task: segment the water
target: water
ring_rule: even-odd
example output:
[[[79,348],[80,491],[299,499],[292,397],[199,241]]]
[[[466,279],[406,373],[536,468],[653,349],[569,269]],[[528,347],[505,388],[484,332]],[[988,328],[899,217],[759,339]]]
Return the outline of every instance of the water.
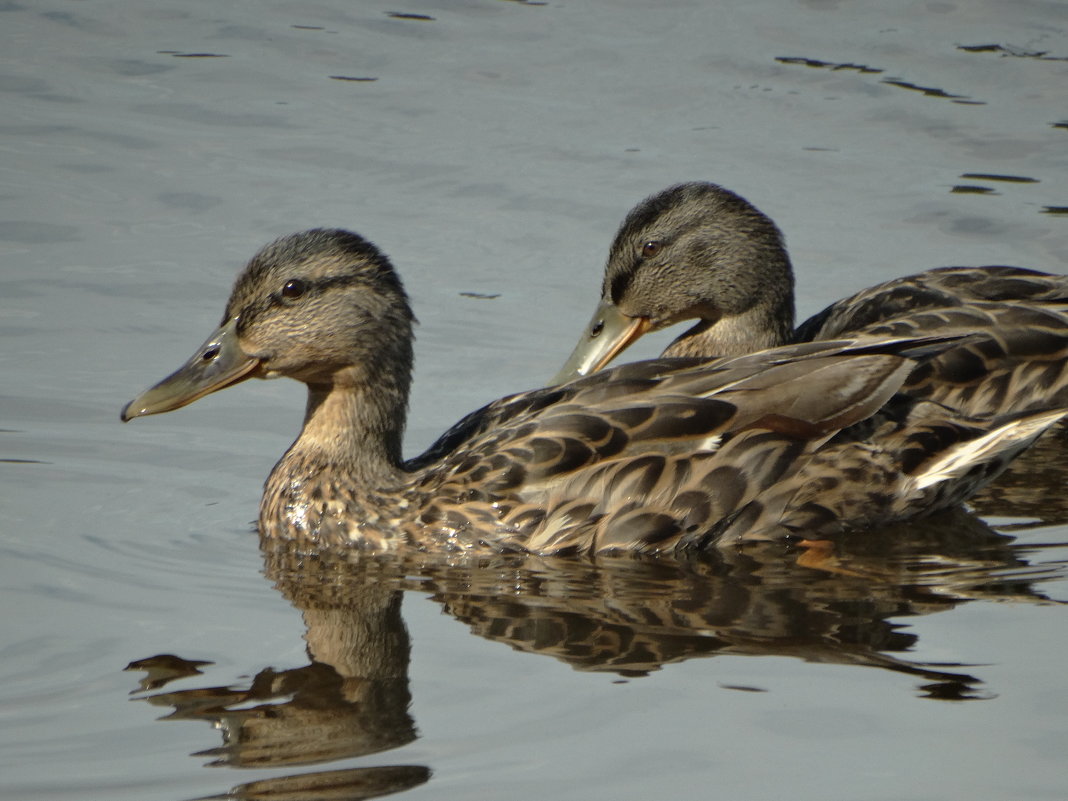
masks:
[[[606,247],[623,213],[643,196],[678,180],[713,179],[748,197],[781,224],[797,267],[801,316],[854,289],[933,265],[1004,263],[1061,271],[1068,258],[1065,4],[1054,2],[609,2],[231,3],[0,3],[0,333],[0,496],[5,520],[0,532],[0,793],[11,799],[184,799],[201,797],[352,798],[406,790],[412,798],[661,798],[1062,799],[1068,778],[1065,658],[1064,440],[1055,438],[976,504],[988,527],[966,518],[898,532],[893,549],[858,544],[835,563],[806,567],[776,552],[743,564],[314,565],[295,572],[284,559],[263,559],[251,530],[262,479],[295,432],[303,400],[299,386],[256,382],[128,427],[116,422],[122,402],[181,363],[218,320],[233,274],[270,238],[314,225],[354,227],[397,261],[421,319],[408,445],[413,454],[469,409],[552,376],[593,306]]]

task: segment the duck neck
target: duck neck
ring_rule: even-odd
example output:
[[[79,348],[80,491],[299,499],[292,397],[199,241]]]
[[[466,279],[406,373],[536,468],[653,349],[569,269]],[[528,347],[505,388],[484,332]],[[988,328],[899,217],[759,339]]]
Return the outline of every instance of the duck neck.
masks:
[[[390,504],[391,492],[404,483],[405,474],[400,456],[408,389],[407,372],[398,380],[370,382],[364,374],[356,375],[350,370],[335,374],[329,383],[309,384],[307,410],[301,434],[273,469],[266,483],[260,509],[260,529],[263,539],[292,539],[325,544],[355,543],[384,550],[398,535],[388,521],[394,517]]]
[[[336,475],[345,475],[352,485],[369,489],[393,484],[400,473],[402,445],[407,397],[395,387],[374,386],[337,375],[332,383],[309,385],[305,418],[301,433],[282,460],[307,464],[317,469],[326,466]]]
[[[773,302],[759,304],[741,313],[722,317],[716,320],[701,320],[674,340],[662,354],[666,357],[717,357],[738,356],[786,344],[792,341],[794,313],[792,288],[783,296],[775,298]]]

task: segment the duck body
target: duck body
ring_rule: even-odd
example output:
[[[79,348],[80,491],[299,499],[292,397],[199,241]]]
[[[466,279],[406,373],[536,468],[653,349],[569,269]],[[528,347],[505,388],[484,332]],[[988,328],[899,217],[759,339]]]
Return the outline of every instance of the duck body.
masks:
[[[944,330],[955,323],[952,314],[946,318],[913,316],[920,312],[974,307],[992,309],[994,304],[1047,307],[1057,311],[1068,306],[1068,277],[1013,266],[988,266],[984,267],[942,267],[891,280],[860,291],[836,302],[799,325],[789,339],[794,342],[830,339],[901,320],[916,331],[925,326],[930,330]]]
[[[400,281],[385,255],[356,233],[317,229],[282,238],[260,250],[237,280],[219,327],[182,368],[126,405],[123,419],[172,410],[248,378],[291,377],[306,383],[308,396],[303,428],[266,480],[258,524],[264,540],[293,539],[310,550],[345,546],[370,550],[521,551],[545,554],[644,552],[673,554],[758,540],[808,537],[901,520],[946,508],[969,496],[1067,411],[1053,403],[975,416],[938,402],[938,390],[950,377],[980,387],[1006,366],[987,358],[992,339],[961,334],[852,337],[790,345],[724,359],[663,359],[627,365],[567,383],[503,398],[465,417],[423,455],[404,461],[401,446],[412,366],[412,312]],[[1049,359],[1068,350],[1068,325],[1042,346]],[[1004,360],[1031,364],[1013,351]]]

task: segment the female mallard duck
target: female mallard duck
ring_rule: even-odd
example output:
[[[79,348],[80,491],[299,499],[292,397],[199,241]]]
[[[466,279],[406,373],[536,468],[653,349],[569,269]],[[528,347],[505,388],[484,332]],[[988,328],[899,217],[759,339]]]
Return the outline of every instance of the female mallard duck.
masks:
[[[264,538],[296,538],[309,548],[342,544],[379,551],[398,548],[516,550],[539,553],[676,552],[755,539],[817,535],[906,518],[944,508],[968,496],[1066,411],[1061,408],[973,419],[934,403],[895,394],[904,381],[973,363],[987,341],[949,337],[858,339],[802,344],[719,361],[661,360],[625,366],[567,384],[504,398],[466,417],[424,455],[405,463],[400,453],[412,364],[412,313],[400,281],[385,255],[360,236],[340,230],[313,230],[278,239],[255,256],[236,282],[220,326],[184,366],[123,408],[122,419],[172,410],[251,377],[290,376],[308,385],[304,428],[267,479],[259,516]]]
[[[942,268],[888,281],[837,302],[794,329],[793,272],[780,231],[770,219],[743,198],[713,183],[690,183],[673,186],[646,199],[628,213],[612,243],[605,269],[600,303],[567,364],[553,381],[557,384],[602,368],[642,334],[688,320],[699,321],[670,344],[663,355],[707,358],[736,355],[790,343],[829,339],[862,331],[876,335],[910,336],[1031,326],[1043,329],[1050,313],[1056,328],[1068,303],[1068,277],[1012,267]],[[1023,303],[1027,311],[1013,311]]]

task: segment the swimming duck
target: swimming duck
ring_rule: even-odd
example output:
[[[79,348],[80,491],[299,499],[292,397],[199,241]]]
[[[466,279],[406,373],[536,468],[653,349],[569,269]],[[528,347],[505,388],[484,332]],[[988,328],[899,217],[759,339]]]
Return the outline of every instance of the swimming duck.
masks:
[[[569,360],[553,380],[555,384],[601,369],[644,333],[689,320],[698,321],[666,347],[663,356],[714,357],[736,355],[785,344],[834,338],[864,331],[873,335],[907,336],[1030,326],[1043,330],[1052,314],[1057,328],[1068,304],[1068,277],[1008,266],[939,268],[882,283],[843,299],[794,328],[794,274],[781,232],[767,216],[740,196],[714,183],[694,182],[672,186],[642,201],[627,214],[613,241],[605,267],[600,302]],[[994,410],[971,408],[972,413]]]
[[[401,450],[412,367],[412,312],[401,281],[383,252],[351,231],[317,229],[284,237],[261,249],[238,277],[219,327],[183,367],[126,405],[122,420],[172,410],[247,379],[287,376],[307,384],[308,399],[301,433],[268,475],[260,508],[260,535],[265,539],[291,538],[309,549],[338,546],[377,550],[525,551],[540,554],[630,552],[674,553],[764,539],[803,537],[904,519],[954,505],[982,485],[1066,411],[1061,407],[977,418],[897,392],[907,379],[973,362],[988,340],[956,336],[851,338],[793,345],[723,360],[659,359],[611,369],[570,383],[505,397],[464,418],[423,455],[405,462]]]

